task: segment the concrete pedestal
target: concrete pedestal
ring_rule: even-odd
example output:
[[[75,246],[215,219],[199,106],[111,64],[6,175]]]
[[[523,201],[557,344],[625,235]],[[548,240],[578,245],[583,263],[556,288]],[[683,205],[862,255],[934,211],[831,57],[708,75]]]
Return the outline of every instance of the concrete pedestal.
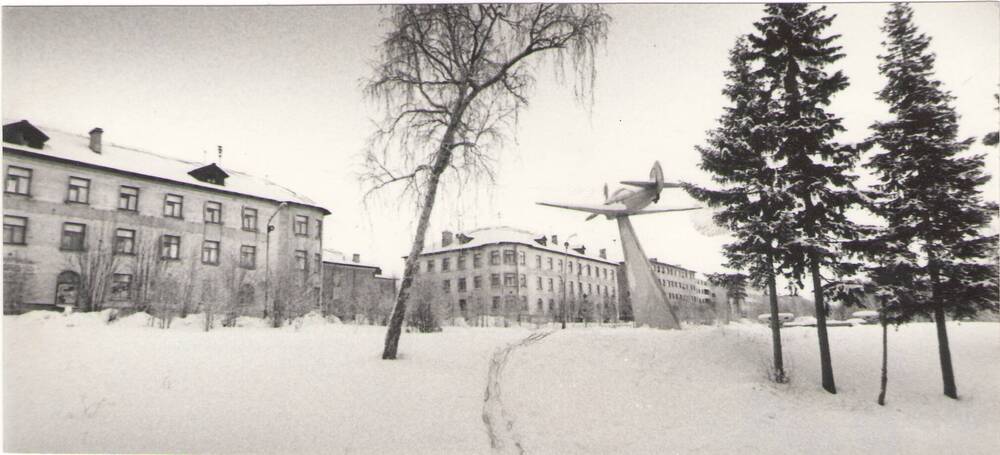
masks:
[[[673,308],[669,303],[665,293],[657,281],[648,259],[641,246],[628,216],[619,216],[617,220],[625,261],[625,268],[628,284],[633,314],[636,326],[646,326],[664,329],[680,329],[680,324]]]

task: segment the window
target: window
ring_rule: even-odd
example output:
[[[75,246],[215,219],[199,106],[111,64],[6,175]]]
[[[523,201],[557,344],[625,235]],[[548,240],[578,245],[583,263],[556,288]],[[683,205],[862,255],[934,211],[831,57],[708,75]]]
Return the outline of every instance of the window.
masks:
[[[526,288],[527,286],[526,281],[526,277],[524,274],[520,274],[519,277],[519,286],[522,288]]]
[[[256,232],[258,229],[257,224],[257,209],[247,207],[243,207],[242,212],[242,229],[246,231],[251,231]]]
[[[120,228],[115,231],[114,245],[113,252],[116,254],[121,254],[130,255],[135,254],[135,230],[123,229]]]
[[[558,262],[558,268],[560,273],[562,273],[564,270],[564,265],[562,260],[560,259]]]
[[[567,283],[568,285],[569,295],[574,295],[575,288],[572,281],[568,281]]]
[[[32,170],[30,169],[13,166],[8,166],[7,173],[7,177],[5,183],[5,193],[8,193],[24,195],[30,195],[30,186],[32,174]]]
[[[482,263],[482,253],[480,252],[477,252],[473,253],[473,267],[477,269],[481,267]]]
[[[308,267],[308,260],[307,262],[308,255],[306,251],[302,250],[295,250],[296,269],[302,271],[306,271]]]
[[[179,236],[163,235],[161,239],[161,257],[165,259],[179,259],[179,255],[181,239]]]
[[[72,223],[64,223],[63,228],[60,246],[61,250],[74,251],[80,251],[84,250],[86,230],[86,226],[82,224]]]
[[[460,292],[466,292],[467,290],[467,285],[466,278],[459,278],[457,282],[458,290]]]
[[[132,281],[132,274],[113,274],[111,288],[111,300],[116,301],[120,301],[129,300],[131,295]]]
[[[542,267],[542,258],[540,255],[536,255],[536,268],[541,269]]]
[[[492,287],[499,287],[500,285],[500,275],[496,273],[490,275],[491,288]]]
[[[567,263],[568,271],[571,275],[573,272],[573,263],[567,260]]]
[[[473,279],[473,285],[474,289],[481,289],[482,285],[482,277],[480,276],[475,276]]]
[[[514,273],[505,273],[503,277],[503,282],[504,286],[508,287],[512,287],[516,286],[516,277]]]
[[[457,269],[461,271],[466,269],[466,264],[467,260],[466,256],[463,254],[457,258]]]
[[[308,236],[308,217],[303,215],[295,215],[293,228],[295,236]]]
[[[130,211],[137,211],[139,192],[138,188],[126,186],[121,186],[119,194],[118,207],[119,210]]]
[[[442,283],[442,289],[444,293],[450,293],[451,289],[450,280],[443,280]]]
[[[514,250],[503,250],[503,264],[508,265],[515,265],[515,254]]]
[[[549,270],[553,270],[553,258],[549,257],[548,259],[547,257],[547,262],[548,268]]]
[[[222,224],[222,204],[218,202],[210,201],[206,201],[204,208],[204,222],[210,224]]]
[[[552,278],[549,278],[548,281],[548,291],[550,291],[550,292],[554,290],[554,282]]]
[[[542,290],[543,288],[543,278],[539,276],[540,277],[537,277],[536,289],[538,290]]]
[[[550,298],[548,302],[548,312],[550,313],[554,312],[555,308],[554,303],[554,299],[552,299]]]
[[[435,262],[432,258],[426,262],[426,269],[428,273],[433,273],[435,270]]]
[[[592,294],[593,288],[591,283],[588,283],[587,286],[587,293],[588,295]]]
[[[526,265],[526,256],[525,252],[519,252],[518,255],[518,261],[520,265]]]
[[[247,269],[254,269],[256,266],[256,247],[252,245],[242,245],[240,249],[240,266]]]
[[[203,264],[215,265],[219,265],[219,247],[220,243],[217,241],[207,241],[203,241],[202,255],[201,259]]]
[[[541,314],[545,313],[544,312],[544,307],[543,300],[539,298],[536,303],[536,313]]]
[[[441,272],[450,271],[450,258],[446,257],[442,259],[442,265],[441,269],[443,271]]]
[[[164,209],[164,217],[183,218],[183,196],[168,194],[165,196]]]
[[[314,253],[314,267],[315,265],[314,271],[318,273],[322,270],[322,257],[320,253]]]
[[[588,277],[591,276],[591,266],[589,263],[586,268],[586,273]]]
[[[323,220],[321,219],[316,219],[315,222],[316,237],[317,239],[321,239],[322,238],[322,234]]]
[[[11,216],[4,215],[3,242],[5,244],[26,245],[26,240],[27,218],[23,217]]]
[[[493,265],[500,265],[500,252],[496,250],[490,252],[490,264]]]
[[[491,307],[493,312],[494,311],[495,312],[499,310],[500,298],[499,296],[493,296],[492,298],[492,302]]]
[[[90,180],[76,177],[70,177],[69,180],[67,198],[67,202],[80,203],[86,204],[89,203],[89,196]]]

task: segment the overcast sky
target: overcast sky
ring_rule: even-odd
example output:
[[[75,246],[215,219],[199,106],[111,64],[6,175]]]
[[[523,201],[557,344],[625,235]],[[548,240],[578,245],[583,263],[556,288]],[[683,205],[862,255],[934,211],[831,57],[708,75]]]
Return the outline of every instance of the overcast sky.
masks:
[[[224,166],[266,176],[312,198],[334,213],[326,218],[325,245],[382,266],[388,274],[399,274],[417,220],[412,205],[399,205],[393,196],[365,208],[358,178],[361,151],[378,108],[363,99],[360,88],[385,30],[379,7],[333,6],[329,7],[211,7],[3,8],[3,117],[84,134],[96,125],[104,128],[106,140],[191,160],[213,159],[216,145],[225,146]],[[496,185],[447,191],[435,211],[429,238],[438,241],[442,229],[460,231],[500,224],[566,237],[574,233],[592,249],[607,247],[620,256],[615,223],[602,219],[584,222],[585,215],[534,205],[535,201],[598,202],[603,182],[645,178],[654,159],[661,162],[668,180],[707,182],[694,147],[702,143],[726,104],[721,94],[728,53],[738,35],[753,31],[752,23],[762,15],[761,4],[689,5],[609,5],[613,20],[605,48],[599,52],[597,87],[592,111],[574,102],[571,87],[554,80],[550,67],[539,66],[538,83],[506,147],[500,150]],[[933,38],[931,49],[937,53],[937,75],[955,96],[963,135],[980,137],[1000,123],[993,98],[1000,81],[1000,10],[997,3],[915,4],[916,26]],[[887,108],[873,98],[884,82],[878,74],[876,55],[882,51],[880,26],[889,4],[842,4],[829,7],[838,16],[829,32],[839,34],[846,57],[830,69],[843,69],[852,85],[835,97],[832,110],[844,117],[848,131],[838,139],[849,142],[866,137],[870,123],[887,116]],[[694,227],[707,221],[707,213],[641,216],[633,220],[648,255],[704,272],[720,271],[726,235],[706,236]],[[666,190],[660,204],[679,205],[692,202],[678,190]],[[977,144],[973,150],[989,154],[988,170],[998,169],[997,151]],[[998,182],[992,181],[986,197],[997,201]]]

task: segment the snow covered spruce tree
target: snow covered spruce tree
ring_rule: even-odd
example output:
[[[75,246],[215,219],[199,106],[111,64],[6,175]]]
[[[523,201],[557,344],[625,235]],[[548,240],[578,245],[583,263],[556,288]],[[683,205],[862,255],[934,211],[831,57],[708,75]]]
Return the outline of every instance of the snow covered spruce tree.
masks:
[[[957,116],[951,104],[953,97],[933,78],[935,57],[928,49],[930,38],[918,32],[912,21],[912,10],[907,4],[894,4],[885,19],[883,29],[887,36],[884,55],[880,55],[880,71],[887,79],[887,84],[878,94],[879,99],[889,104],[892,119],[874,124],[871,140],[882,149],[865,164],[880,178],[876,190],[881,194],[876,213],[885,219],[894,241],[921,253],[921,265],[914,271],[915,289],[927,291],[915,294],[913,303],[901,307],[905,313],[931,315],[936,323],[944,393],[947,397],[958,398],[945,322],[947,312],[957,317],[972,315],[983,309],[997,309],[997,272],[994,264],[988,259],[997,246],[997,237],[984,235],[983,231],[997,210],[997,204],[982,201],[981,188],[990,178],[983,174],[984,156],[963,154],[974,142],[974,138],[958,139]]]
[[[590,95],[595,76],[594,58],[596,46],[605,39],[610,18],[599,5],[545,4],[430,4],[393,6],[389,11],[390,31],[380,46],[380,55],[365,89],[369,97],[383,104],[386,113],[365,154],[363,181],[370,188],[368,193],[398,182],[418,201],[419,217],[414,240],[406,261],[401,286],[389,323],[382,358],[395,359],[410,289],[442,178],[449,169],[456,182],[492,176],[490,151],[497,147],[513,124],[519,110],[526,106],[533,81],[531,61],[537,56],[550,56],[558,77],[568,65],[576,76],[579,96]]]
[[[777,145],[772,129],[771,112],[776,107],[757,72],[751,68],[752,53],[745,38],[740,38],[730,53],[731,69],[725,73],[728,82],[723,92],[731,103],[718,121],[718,127],[708,133],[707,145],[698,147],[701,157],[700,167],[709,172],[720,188],[714,189],[688,184],[684,187],[693,197],[719,209],[713,218],[717,224],[727,227],[733,234],[735,241],[723,247],[728,266],[738,270],[746,270],[755,284],[768,287],[770,302],[773,353],[773,379],[777,382],[786,382],[786,376],[783,365],[776,284],[776,260],[781,254],[777,249],[790,240],[792,220],[786,218],[792,207],[792,201],[787,192],[776,191],[777,170],[769,165]]]
[[[834,42],[840,35],[823,35],[836,16],[825,14],[825,8],[799,3],[767,4],[764,17],[754,25],[758,33],[750,35],[751,49],[763,65],[758,74],[777,103],[771,111],[769,132],[778,143],[773,158],[780,189],[795,198],[795,206],[787,216],[794,221],[795,239],[782,245],[782,268],[790,280],[801,288],[802,278],[807,275],[811,278],[819,343],[823,389],[836,393],[826,325],[828,306],[825,302],[824,288],[836,282],[834,278],[851,272],[854,265],[843,261],[838,241],[855,236],[855,228],[845,215],[845,210],[860,200],[852,182],[857,178],[850,173],[860,153],[859,148],[835,143],[832,136],[844,130],[840,118],[826,111],[833,95],[847,87],[848,79],[839,71],[829,75],[824,68],[845,56]]]

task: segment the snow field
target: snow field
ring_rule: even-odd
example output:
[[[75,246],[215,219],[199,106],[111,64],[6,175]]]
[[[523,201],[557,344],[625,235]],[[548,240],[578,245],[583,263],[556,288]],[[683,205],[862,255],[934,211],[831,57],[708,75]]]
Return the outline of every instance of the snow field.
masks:
[[[4,319],[4,447],[6,451],[77,452],[304,453],[491,453],[482,413],[490,359],[497,350],[528,337],[530,329],[447,328],[438,334],[403,333],[400,361],[379,360],[385,328],[328,323],[314,318],[276,330],[251,319],[239,321],[245,327],[203,331],[198,315],[176,321],[168,331],[148,327],[145,315],[131,315],[106,326],[100,314],[33,313]],[[790,385],[772,384],[765,379],[770,359],[770,333],[763,325],[748,323],[719,327],[687,327],[682,331],[597,327],[557,330],[540,341],[511,350],[502,374],[502,412],[513,423],[509,431],[528,453],[971,453],[995,453],[1000,444],[1000,323],[953,323],[948,325],[961,401],[942,397],[933,324],[912,324],[890,331],[890,378],[886,407],[877,406],[880,359],[878,326],[830,328],[833,363],[839,394],[830,396],[820,388],[815,328],[790,328],[782,331]]]

